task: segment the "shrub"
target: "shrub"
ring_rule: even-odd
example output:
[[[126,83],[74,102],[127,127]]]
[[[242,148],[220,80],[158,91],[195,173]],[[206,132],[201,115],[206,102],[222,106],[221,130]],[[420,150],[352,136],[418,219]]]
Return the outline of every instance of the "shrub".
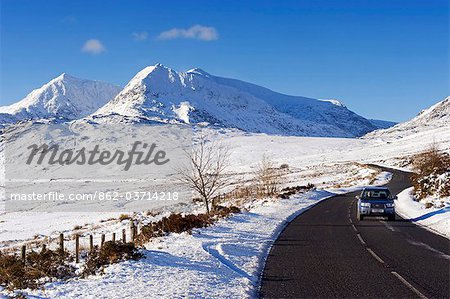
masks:
[[[137,237],[137,243],[142,244],[155,237],[160,237],[170,233],[174,233],[191,232],[193,229],[206,227],[212,224],[217,219],[226,217],[232,213],[240,213],[240,208],[233,206],[229,207],[219,206],[215,206],[210,214],[190,214],[186,215],[178,214],[172,214],[168,217],[164,217],[159,221],[150,223],[142,226],[140,234]]]
[[[60,251],[56,251],[45,249],[38,253],[33,251],[27,255],[26,264],[29,271],[34,272],[38,275],[42,275],[42,277],[48,277],[60,279],[64,279],[69,278],[74,276],[75,272],[75,268],[68,263],[73,261],[73,257],[69,253],[65,252],[61,255]]]
[[[175,233],[188,232],[195,228],[201,228],[206,226],[212,223],[212,219],[210,215],[206,214],[200,214],[196,215],[192,214],[186,215],[176,214],[172,214],[168,217],[164,217],[159,221],[155,222],[142,226],[141,231],[138,237],[138,243],[142,244],[155,237],[159,237],[171,232]]]
[[[36,279],[27,273],[25,268],[25,264],[16,256],[10,255],[0,255],[0,286],[1,286],[8,290],[28,288],[37,288],[37,284]]]
[[[305,186],[299,186],[289,187],[283,188],[279,194],[278,193],[279,198],[286,199],[291,198],[289,197],[293,195],[302,192],[306,192],[314,189],[316,185],[309,183]]]
[[[235,206],[225,207],[227,206],[222,206],[218,205],[217,207],[216,205],[213,211],[213,214],[221,218],[227,217],[229,215],[233,213],[239,213],[241,212],[240,208],[239,208]]]
[[[97,245],[93,251],[89,254],[84,266],[82,273],[82,276],[86,276],[94,274],[103,271],[104,267],[111,264],[126,260],[137,260],[143,256],[138,250],[133,243],[125,243],[118,241],[106,241],[100,249]]]
[[[28,288],[33,289],[38,288],[44,282],[44,278],[53,278],[62,279],[72,277],[75,275],[75,268],[68,263],[72,260],[68,253],[60,254],[59,252],[46,249],[38,253],[33,251],[28,254],[25,263],[16,255],[4,255],[0,254],[0,285],[6,289],[10,290],[19,289],[24,289]]]
[[[119,221],[122,221],[131,219],[131,216],[127,214],[121,214],[119,217]]]
[[[279,185],[280,185],[284,175],[283,168],[277,168],[272,160],[265,156],[263,156],[263,159],[258,163],[257,168],[255,172],[255,176],[258,187],[258,193],[262,196],[271,196],[276,195],[279,189]]]
[[[426,198],[428,196],[436,196],[443,197],[450,196],[450,155],[439,150],[436,144],[432,144],[429,149],[413,157],[412,162],[415,174],[411,178],[414,189],[415,196],[420,199]]]

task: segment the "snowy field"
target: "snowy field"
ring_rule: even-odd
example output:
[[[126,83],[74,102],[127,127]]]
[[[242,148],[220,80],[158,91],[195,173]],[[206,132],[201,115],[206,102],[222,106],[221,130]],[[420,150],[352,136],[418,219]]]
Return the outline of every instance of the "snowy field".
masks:
[[[336,193],[348,192],[370,184],[382,185],[392,177],[390,173],[380,172],[364,165],[369,162],[402,168],[410,155],[425,149],[433,142],[438,142],[442,150],[450,150],[450,131],[446,128],[436,128],[426,134],[418,133],[421,137],[352,139],[338,138],[289,137],[242,133],[234,130],[209,131],[211,138],[217,138],[230,148],[231,155],[229,169],[236,186],[253,177],[256,166],[264,156],[269,157],[276,165],[289,164],[289,170],[284,180],[284,186],[306,185],[313,182],[319,190],[284,200],[277,199],[255,200],[246,204],[247,211],[223,220],[211,227],[197,230],[192,234],[172,234],[162,238],[158,238],[147,244],[143,250],[145,258],[138,261],[128,261],[107,267],[104,275],[72,280],[67,283],[54,282],[45,285],[45,290],[31,291],[34,295],[46,298],[73,298],[83,296],[89,298],[108,298],[113,297],[132,298],[144,296],[150,298],[195,297],[227,297],[250,298],[255,297],[261,268],[272,243],[282,228],[290,219],[316,203]],[[71,235],[75,226],[81,226],[76,232],[97,233],[119,232],[127,224],[116,219],[123,211],[119,210],[107,213],[53,212],[36,211],[32,209],[1,214],[0,246],[4,248],[15,247],[28,240],[49,237],[55,239],[60,232]],[[397,204],[399,214],[449,237],[448,231],[450,215],[448,198],[444,200],[444,208],[424,209],[421,203],[413,202],[407,190],[400,194]],[[188,201],[164,204],[155,208],[156,218],[172,212],[199,212],[200,206]],[[143,212],[133,216],[148,222],[155,218]]]
[[[347,188],[355,185],[355,181],[365,180],[364,184],[371,184],[375,171],[361,166],[361,163],[373,163],[399,167],[404,166],[405,157],[425,149],[434,141],[439,143],[442,149],[450,149],[450,131],[446,128],[436,128],[425,134],[420,133],[416,136],[401,138],[386,138],[360,139],[338,138],[294,137],[273,136],[262,134],[251,134],[233,130],[208,131],[208,134],[220,140],[229,147],[231,153],[229,170],[237,184],[253,177],[256,166],[265,155],[274,161],[275,165],[289,164],[289,172],[284,181],[285,186],[304,185],[311,183],[315,184],[319,189],[332,189],[337,192],[341,188]],[[0,247],[7,247],[19,244],[27,239],[57,236],[59,232],[70,233],[75,226],[82,226],[89,230],[95,228],[97,232],[108,233],[108,227],[118,228],[117,221],[103,222],[99,221],[115,218],[128,211],[119,209],[101,213],[60,211],[51,213],[46,210],[37,208],[19,211],[7,211],[0,216],[2,227],[0,231]],[[172,211],[187,212],[192,209],[190,201],[182,202],[163,202],[154,209],[162,212],[168,212]],[[134,183],[119,183],[117,188],[129,186],[135,188]],[[168,185],[173,184],[172,180],[168,181]]]

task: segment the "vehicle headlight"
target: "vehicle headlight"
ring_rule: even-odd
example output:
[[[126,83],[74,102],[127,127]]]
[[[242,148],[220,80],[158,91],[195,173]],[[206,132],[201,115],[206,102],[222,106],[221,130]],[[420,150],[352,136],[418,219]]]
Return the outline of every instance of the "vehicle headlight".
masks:
[[[361,203],[361,206],[364,207],[370,207],[370,203]]]
[[[392,208],[396,205],[393,203],[387,203],[385,204],[386,208]]]

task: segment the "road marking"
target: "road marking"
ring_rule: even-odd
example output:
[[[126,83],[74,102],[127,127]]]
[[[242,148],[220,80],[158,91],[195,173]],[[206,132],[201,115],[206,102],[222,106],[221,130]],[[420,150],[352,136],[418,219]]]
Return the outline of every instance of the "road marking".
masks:
[[[359,233],[358,232],[357,236],[360,241],[363,245],[366,245],[366,243],[363,239]]]
[[[396,229],[392,226],[388,224],[388,223],[383,220],[384,221],[380,221],[386,228],[393,232],[397,232],[397,229]]]
[[[358,232],[358,231],[355,225],[352,223],[351,225],[354,231],[357,232]]]
[[[369,248],[366,248],[369,253],[379,262],[383,264],[385,263],[384,260],[381,259],[374,251]]]
[[[407,281],[407,280],[402,277],[401,275],[394,271],[391,271],[391,275],[392,274],[397,277],[400,281],[415,293],[421,298],[423,299],[427,299],[428,298],[424,295]]]
[[[442,257],[442,258],[450,260],[450,256],[430,246],[429,245],[422,242],[418,242],[410,240],[408,240],[409,243],[413,245],[419,246],[431,251]]]

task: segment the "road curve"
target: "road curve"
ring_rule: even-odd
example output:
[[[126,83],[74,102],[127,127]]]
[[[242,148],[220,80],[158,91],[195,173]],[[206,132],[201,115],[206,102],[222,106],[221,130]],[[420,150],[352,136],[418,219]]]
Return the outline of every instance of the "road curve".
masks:
[[[361,221],[356,220],[355,192],[332,197],[318,204],[293,220],[283,231],[275,242],[267,259],[262,278],[260,292],[261,298],[449,298],[450,264],[450,241],[398,216],[395,222],[384,221],[380,218],[368,218]],[[396,194],[410,185],[408,173],[390,169],[394,176],[387,186]]]

